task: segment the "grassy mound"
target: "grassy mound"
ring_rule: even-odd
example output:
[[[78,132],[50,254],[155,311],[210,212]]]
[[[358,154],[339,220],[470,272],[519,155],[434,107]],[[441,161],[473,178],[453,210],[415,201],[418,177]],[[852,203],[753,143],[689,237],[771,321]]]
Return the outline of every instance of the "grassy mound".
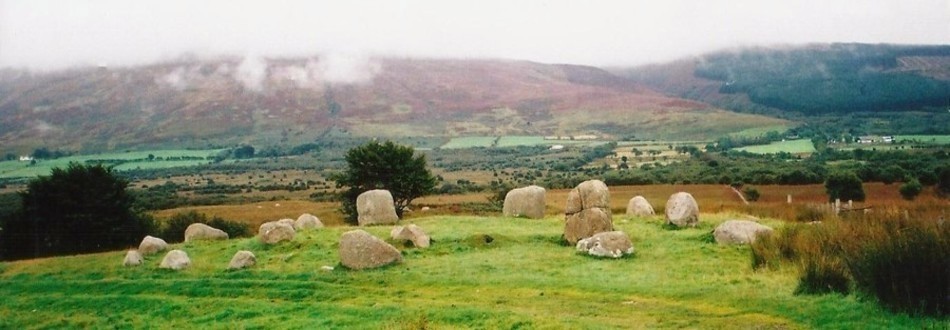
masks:
[[[618,229],[629,234],[636,248],[635,256],[614,260],[603,260],[585,256],[561,244],[562,220],[552,217],[541,220],[503,218],[442,216],[412,220],[430,234],[434,241],[431,249],[416,249],[397,244],[406,259],[400,264],[368,271],[349,271],[340,266],[337,248],[340,235],[351,227],[335,227],[299,233],[293,241],[267,247],[253,238],[172,245],[189,253],[193,267],[177,272],[158,269],[161,256],[147,256],[146,265],[135,268],[121,267],[124,251],[78,256],[0,263],[0,328],[71,327],[170,328],[174,327],[387,328],[683,328],[915,328],[947,325],[941,320],[887,313],[874,303],[839,295],[793,295],[797,282],[794,272],[782,269],[753,271],[749,263],[749,247],[720,246],[707,240],[715,225],[733,216],[703,214],[699,228],[666,230],[660,218],[614,218]],[[243,271],[225,271],[232,254],[241,249],[252,250],[258,257],[258,266]],[[367,231],[387,239],[390,227],[371,227]],[[321,266],[334,266],[332,271],[321,270]],[[775,227],[782,223],[765,221]]]

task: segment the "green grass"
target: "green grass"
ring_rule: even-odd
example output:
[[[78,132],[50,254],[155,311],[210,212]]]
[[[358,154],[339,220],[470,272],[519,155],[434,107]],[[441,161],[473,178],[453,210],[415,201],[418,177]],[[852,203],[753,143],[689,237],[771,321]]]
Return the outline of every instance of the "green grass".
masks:
[[[728,135],[735,137],[745,137],[752,138],[764,136],[769,132],[773,131],[777,132],[781,134],[787,131],[791,127],[788,125],[771,125],[769,126],[755,127],[742,130]]]
[[[659,217],[627,220],[615,216],[616,226],[630,235],[637,250],[634,256],[615,260],[602,260],[577,254],[572,247],[559,244],[563,223],[559,216],[538,220],[504,218],[439,216],[414,220],[435,240],[431,248],[422,250],[397,245],[406,257],[402,264],[366,271],[348,271],[337,265],[339,235],[352,228],[338,227],[300,233],[293,241],[266,247],[254,239],[176,244],[190,255],[194,266],[179,273],[157,269],[161,256],[147,257],[146,265],[132,269],[121,266],[124,251],[0,264],[0,328],[118,327],[309,328],[648,328],[913,328],[946,326],[944,321],[887,313],[872,302],[842,295],[793,295],[797,279],[790,269],[752,271],[748,247],[719,246],[705,241],[713,226],[735,215],[703,215],[699,228],[665,230]],[[253,269],[229,272],[224,270],[232,255],[243,248],[255,252],[259,264]],[[391,227],[371,227],[367,231],[387,239]],[[332,271],[319,270],[324,265],[337,267]],[[486,234],[495,240],[486,244]]]
[[[550,144],[556,144],[558,141],[550,141],[544,140],[544,136],[501,136],[498,141],[497,144],[498,147],[505,147],[528,146],[532,146]]]
[[[896,135],[894,137],[896,142],[906,141],[910,142],[914,142],[938,144],[950,144],[950,135]]]
[[[453,138],[445,144],[440,147],[443,149],[459,149],[463,148],[484,147],[489,147],[493,146],[498,138],[494,137],[482,137],[473,136],[469,137],[457,137]]]
[[[123,161],[115,167],[118,171],[133,169],[155,169],[188,166],[193,166],[210,163],[210,160],[163,160],[172,157],[197,157],[206,158],[217,154],[222,150],[154,150],[150,151],[143,151],[121,152],[75,156],[64,157],[51,160],[38,160],[35,165],[29,165],[29,162],[11,161],[0,162],[0,178],[8,178],[31,177],[49,174],[53,167],[65,167],[71,162],[84,163],[88,161],[101,160],[108,162]],[[151,154],[157,159],[152,161],[145,160]]]
[[[769,154],[782,152],[786,152],[794,154],[807,153],[811,153],[816,152],[812,141],[805,139],[800,139],[798,140],[793,140],[774,142],[767,145],[748,146],[740,148],[736,148],[736,150],[745,151],[758,154]]]

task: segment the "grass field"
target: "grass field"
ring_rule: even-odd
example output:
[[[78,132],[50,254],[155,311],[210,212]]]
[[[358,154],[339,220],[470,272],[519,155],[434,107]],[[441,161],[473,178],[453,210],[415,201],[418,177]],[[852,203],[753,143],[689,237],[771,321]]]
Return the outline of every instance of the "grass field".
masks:
[[[498,141],[497,144],[498,147],[506,147],[527,146],[531,146],[549,144],[554,144],[558,141],[546,141],[543,136],[501,136]]]
[[[790,125],[786,125],[774,125],[758,127],[751,128],[742,130],[738,132],[730,134],[729,135],[733,137],[748,137],[752,138],[756,137],[765,136],[769,132],[775,131],[781,134],[787,131],[790,127]]]
[[[888,313],[872,301],[839,295],[793,295],[797,280],[791,269],[752,271],[748,247],[721,246],[707,241],[708,233],[718,223],[740,215],[731,214],[702,214],[698,229],[664,230],[660,218],[614,218],[617,228],[629,234],[637,250],[634,256],[616,260],[600,260],[575,253],[573,248],[558,243],[563,226],[559,216],[540,220],[462,216],[442,216],[413,219],[435,240],[432,248],[421,250],[398,245],[406,259],[401,264],[369,271],[347,271],[338,265],[337,240],[349,227],[332,227],[298,234],[293,241],[266,247],[254,239],[176,244],[172,247],[185,250],[192,260],[191,268],[178,272],[157,269],[161,256],[149,256],[144,266],[129,268],[121,266],[124,251],[0,264],[0,328],[166,328],[189,327],[212,328],[381,328],[404,329],[435,328],[803,328],[897,329],[938,328],[947,326],[946,321]],[[245,249],[257,254],[258,266],[241,272],[224,270],[234,252]],[[371,227],[369,232],[387,239],[390,227]],[[779,221],[765,220],[768,225],[781,226]],[[333,271],[321,271],[321,266],[335,266]]]
[[[12,161],[6,161],[0,162],[0,178],[33,177],[39,175],[49,174],[53,167],[65,167],[71,162],[85,163],[89,161],[101,160],[107,162],[124,161],[114,168],[118,170],[167,168],[175,167],[192,166],[209,163],[208,157],[213,157],[222,150],[153,150],[151,151],[139,151],[110,153],[63,157],[50,160],[38,160],[34,166],[28,162]],[[203,160],[168,160],[168,158],[190,158],[199,157]],[[147,160],[149,155],[155,156],[155,160]]]
[[[498,138],[494,137],[486,137],[473,136],[469,137],[457,137],[453,138],[448,142],[440,147],[446,149],[459,149],[463,148],[484,147],[489,147],[493,146]]]
[[[767,145],[748,146],[740,148],[736,148],[736,150],[745,151],[758,154],[769,154],[783,152],[795,154],[815,153],[815,149],[812,141],[805,139],[800,139],[798,140],[793,140],[774,142]]]
[[[894,136],[895,142],[899,142],[904,141],[937,144],[943,145],[946,144],[950,144],[950,135],[898,135]]]

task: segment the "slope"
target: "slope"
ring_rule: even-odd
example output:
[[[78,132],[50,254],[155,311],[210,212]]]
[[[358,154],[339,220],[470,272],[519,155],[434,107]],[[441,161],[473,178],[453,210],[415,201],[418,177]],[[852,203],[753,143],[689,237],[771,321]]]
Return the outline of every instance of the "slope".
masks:
[[[159,256],[147,258],[146,265],[134,268],[121,267],[123,252],[34,260],[0,264],[0,294],[7,298],[0,302],[0,328],[69,327],[170,328],[174,327],[387,328],[764,328],[901,328],[940,327],[939,320],[917,318],[884,312],[873,302],[839,295],[809,296],[792,295],[796,283],[793,272],[782,270],[751,271],[748,247],[721,246],[705,240],[712,227],[736,214],[703,214],[700,228],[663,230],[661,218],[616,219],[618,228],[630,234],[638,252],[632,257],[615,260],[600,260],[574,253],[574,248],[557,243],[564,223],[555,217],[541,220],[474,217],[433,217],[414,220],[434,238],[434,246],[423,250],[400,246],[405,259],[402,264],[370,271],[347,271],[338,266],[337,243],[341,233],[352,228],[336,227],[301,233],[293,241],[265,247],[255,239],[186,243],[173,246],[188,252],[194,265],[180,272],[158,270]],[[258,265],[247,270],[229,272],[224,269],[233,252],[249,248],[257,255]],[[389,227],[374,227],[367,230],[380,237],[388,237]],[[332,271],[320,270],[325,265],[336,266]]]
[[[82,152],[136,148],[143,146],[180,147],[204,147],[249,143],[267,145],[304,142],[339,133],[361,136],[422,136],[595,134],[606,135],[635,135],[648,138],[710,138],[742,129],[784,123],[779,119],[723,111],[704,103],[669,97],[595,67],[552,65],[520,61],[381,58],[341,64],[316,58],[223,58],[212,60],[185,60],[139,67],[107,68],[82,68],[59,72],[35,73],[10,70],[0,71],[0,142],[5,152],[27,153],[38,146],[51,146]]]

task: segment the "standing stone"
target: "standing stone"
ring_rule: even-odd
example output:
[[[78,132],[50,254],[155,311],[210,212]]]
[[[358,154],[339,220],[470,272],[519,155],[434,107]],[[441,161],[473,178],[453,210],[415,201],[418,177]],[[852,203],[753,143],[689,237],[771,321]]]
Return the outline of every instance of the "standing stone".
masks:
[[[744,220],[729,220],[719,225],[714,231],[714,236],[717,243],[722,244],[750,244],[754,242],[759,235],[767,235],[773,232],[773,228],[752,221]]]
[[[146,236],[141,242],[139,246],[138,251],[142,254],[152,254],[168,249],[168,244],[163,239],[151,236]]]
[[[227,233],[223,231],[201,223],[193,223],[186,228],[184,235],[184,241],[187,242],[194,240],[221,240],[229,238]]]
[[[698,206],[694,198],[689,193],[683,192],[679,192],[670,196],[666,204],[665,209],[666,219],[668,224],[672,224],[678,227],[683,227],[687,226],[691,227],[695,227],[699,220],[698,216],[699,212]]]
[[[544,217],[546,202],[546,190],[542,187],[534,185],[526,187],[513,189],[506,194],[503,209],[504,216],[509,217],[517,217],[522,216],[534,219],[540,219]]]
[[[589,180],[581,183],[569,193],[565,211],[566,219],[565,223],[564,238],[572,244],[576,244],[578,240],[586,238],[596,233],[613,230],[611,214],[609,207],[609,192],[607,187],[601,180]]]
[[[639,217],[652,216],[656,214],[651,204],[642,196],[635,196],[629,200],[626,211],[626,215],[631,215]]]
[[[609,210],[609,190],[605,183],[599,180],[588,180],[581,183],[573,190],[577,192],[576,198],[580,201],[581,209],[599,208]],[[569,202],[571,197],[569,196]]]
[[[287,218],[284,218],[279,220],[276,222],[288,225],[293,228],[295,224],[295,220]]]
[[[279,221],[275,222],[264,222],[259,228],[259,238],[262,243],[267,244],[275,244],[282,241],[288,241],[293,239],[295,235],[295,230],[291,225],[286,222]]]
[[[240,269],[250,267],[256,265],[256,257],[251,251],[241,250],[236,253],[232,258],[229,264],[228,269]]]
[[[399,250],[382,240],[362,230],[353,230],[343,234],[340,241],[339,250],[341,260],[341,264],[351,269],[359,270],[379,267],[402,261],[402,256]]]
[[[129,250],[126,254],[123,263],[124,266],[140,266],[143,262],[143,258],[139,251],[133,250]]]
[[[576,247],[577,251],[584,252],[594,256],[603,257],[619,258],[624,255],[628,255],[634,253],[634,248],[628,236],[623,231],[611,231],[598,233],[588,238],[583,239],[577,242]]]
[[[308,213],[303,213],[305,214],[300,215],[294,223],[293,226],[295,230],[301,230],[319,228],[323,228],[324,226],[317,216],[315,216]]]
[[[572,215],[567,216],[564,233],[564,238],[571,244],[575,244],[580,240],[591,236],[597,233],[609,231],[613,230],[612,222],[609,214],[598,208],[591,208]]]
[[[395,210],[394,200],[391,194],[388,190],[378,190],[367,191],[359,195],[356,200],[358,216],[358,222],[359,226],[365,226],[379,224],[394,224],[399,220]]]
[[[410,224],[404,227],[402,226],[395,226],[391,231],[391,239],[398,241],[411,241],[415,247],[422,248],[427,248],[430,244],[430,238],[422,229],[422,228],[414,224]]]
[[[184,251],[175,249],[177,250],[172,250],[167,253],[160,264],[160,268],[176,270],[180,270],[185,268],[190,265],[190,260],[188,256]]]

